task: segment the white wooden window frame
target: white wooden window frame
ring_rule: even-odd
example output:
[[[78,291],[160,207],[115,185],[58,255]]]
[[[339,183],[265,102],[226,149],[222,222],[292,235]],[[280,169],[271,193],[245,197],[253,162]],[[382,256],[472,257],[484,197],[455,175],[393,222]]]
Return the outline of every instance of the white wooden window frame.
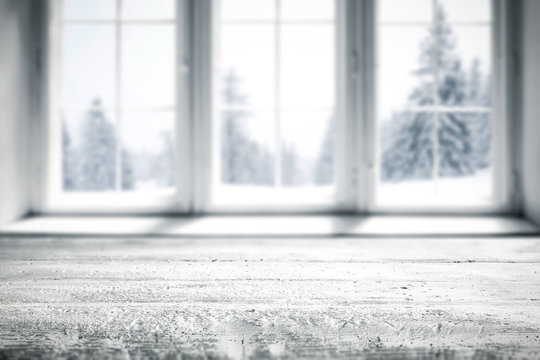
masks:
[[[125,20],[120,18],[122,9],[122,0],[117,0],[116,19],[109,20],[93,19],[83,20],[62,18],[63,0],[48,0],[46,12],[48,20],[46,48],[48,56],[47,67],[48,71],[44,86],[47,109],[43,112],[48,114],[47,121],[43,129],[47,135],[43,150],[43,162],[49,165],[38,169],[42,180],[39,198],[36,202],[40,212],[55,213],[75,212],[80,213],[142,213],[185,212],[189,210],[189,205],[186,201],[191,179],[180,175],[188,173],[190,123],[184,119],[189,119],[189,100],[188,96],[190,83],[189,78],[189,10],[187,1],[177,0],[175,19],[168,20],[164,19],[148,20],[141,19]],[[175,120],[176,152],[178,162],[175,166],[177,183],[174,192],[149,194],[133,192],[80,192],[75,193],[63,192],[61,188],[61,148],[60,115],[61,105],[59,100],[61,92],[60,77],[62,38],[62,26],[69,23],[100,24],[109,24],[115,27],[116,77],[115,81],[117,88],[115,110],[117,114],[117,153],[120,153],[121,139],[119,127],[121,127],[121,114],[124,110],[119,103],[121,97],[120,74],[122,35],[121,28],[123,24],[175,24],[175,45],[176,49],[175,70],[175,107],[167,110],[175,110]],[[121,159],[117,156],[117,173]],[[156,110],[148,108],[136,111]]]
[[[195,112],[200,116],[195,116],[195,125],[199,130],[196,138],[201,139],[196,154],[198,164],[202,164],[199,182],[204,182],[205,186],[194,190],[201,192],[194,207],[201,213],[226,213],[230,212],[243,213],[319,213],[350,212],[355,210],[354,195],[347,190],[351,165],[350,159],[346,159],[346,154],[351,153],[351,143],[345,136],[350,133],[350,125],[353,119],[348,117],[345,110],[347,74],[344,70],[346,65],[346,44],[344,40],[346,36],[346,0],[335,0],[336,7],[335,22],[335,35],[336,53],[328,56],[335,56],[336,70],[335,94],[336,98],[335,111],[335,140],[334,192],[327,202],[315,192],[309,193],[302,189],[291,188],[269,189],[262,190],[258,193],[248,193],[242,189],[237,192],[243,197],[257,197],[261,195],[272,199],[272,203],[256,204],[245,203],[236,204],[216,202],[214,191],[218,175],[217,148],[210,148],[207,144],[216,145],[214,139],[218,138],[219,127],[215,126],[217,116],[215,102],[195,101]],[[202,75],[195,83],[205,88],[202,92],[195,92],[204,99],[216,98],[216,88],[212,78],[217,67],[216,58],[213,54],[218,37],[217,30],[217,13],[221,0],[203,0],[195,2],[199,10],[196,14],[205,14],[201,17],[196,17],[196,23],[200,26],[194,29],[194,33],[204,37],[205,39],[195,38],[194,43],[200,47],[194,49],[194,63],[202,66],[194,72]],[[281,23],[277,20],[276,31],[280,31],[279,27]],[[278,6],[280,1],[287,0],[277,0]]]
[[[367,96],[363,97],[365,110],[367,114],[365,118],[367,131],[371,135],[367,140],[367,155],[363,165],[366,187],[371,190],[366,198],[359,198],[359,203],[366,203],[367,211],[371,213],[382,213],[463,214],[471,213],[476,214],[511,213],[517,210],[516,200],[512,198],[516,184],[511,182],[511,171],[509,166],[512,148],[515,136],[510,125],[510,119],[515,120],[515,115],[508,105],[508,98],[513,80],[508,70],[509,64],[509,47],[508,0],[491,0],[492,20],[491,24],[493,93],[493,103],[491,111],[491,122],[492,130],[491,147],[493,195],[489,201],[483,203],[475,202],[465,205],[450,204],[443,202],[431,205],[414,205],[404,206],[382,205],[378,203],[376,197],[377,167],[378,157],[376,143],[378,136],[377,128],[375,79],[376,73],[375,63],[376,45],[375,41],[377,28],[375,24],[376,8],[376,0],[368,0],[363,3],[367,9],[368,17],[364,19],[369,34],[362,46],[366,50],[367,62],[365,74],[367,84],[365,88],[372,89]]]
[[[35,154],[34,163],[36,184],[33,196],[34,211],[39,213],[140,214],[261,213],[393,213],[467,214],[512,213],[518,210],[515,175],[516,169],[510,169],[509,162],[515,155],[513,148],[515,135],[509,121],[514,117],[515,109],[507,105],[514,79],[511,72],[508,13],[509,0],[493,0],[493,71],[494,83],[493,134],[495,171],[494,192],[497,196],[491,203],[477,206],[384,207],[376,204],[374,195],[376,158],[375,79],[374,56],[375,45],[375,0],[336,0],[336,44],[337,52],[335,182],[336,195],[333,204],[286,204],[251,206],[222,206],[214,204],[211,197],[212,179],[212,156],[213,106],[212,102],[213,90],[212,78],[214,71],[213,40],[216,36],[213,11],[216,0],[177,0],[176,63],[176,86],[177,192],[171,196],[141,196],[135,193],[99,194],[63,194],[60,190],[60,137],[58,113],[61,14],[62,0],[48,0],[46,14],[47,34],[44,45],[46,57],[41,110],[44,115],[33,137],[40,154]]]

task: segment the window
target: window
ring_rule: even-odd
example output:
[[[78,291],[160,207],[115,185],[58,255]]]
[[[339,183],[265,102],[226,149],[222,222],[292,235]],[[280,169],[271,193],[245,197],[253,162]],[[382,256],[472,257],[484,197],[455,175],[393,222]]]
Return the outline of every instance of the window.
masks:
[[[504,84],[507,80],[504,9],[508,0],[107,0],[50,0],[48,154],[43,211],[64,210],[138,212],[286,211],[421,212],[489,212],[510,210],[510,184],[507,163],[508,144]]]
[[[492,122],[493,91],[492,60],[492,13],[490,0],[457,1],[453,0],[379,0],[376,22],[377,42],[377,103],[378,149],[376,199],[379,204],[392,205],[484,204],[490,202],[494,194],[494,162]]]
[[[59,95],[53,109],[53,121],[58,122],[60,167],[56,169],[61,177],[53,185],[59,197],[76,199],[78,195],[93,195],[112,202],[111,195],[124,194],[131,196],[175,194],[177,165],[176,117],[177,109],[176,82],[176,12],[174,0],[102,0],[96,1],[64,0],[56,29],[59,37],[58,58],[58,82],[55,91]]]
[[[264,0],[255,2],[243,0],[221,0],[216,10],[214,47],[217,65],[214,75],[215,98],[214,127],[213,183],[214,201],[222,204],[243,202],[252,204],[289,202],[302,203],[310,202],[331,203],[334,190],[334,140],[336,76],[335,0]]]

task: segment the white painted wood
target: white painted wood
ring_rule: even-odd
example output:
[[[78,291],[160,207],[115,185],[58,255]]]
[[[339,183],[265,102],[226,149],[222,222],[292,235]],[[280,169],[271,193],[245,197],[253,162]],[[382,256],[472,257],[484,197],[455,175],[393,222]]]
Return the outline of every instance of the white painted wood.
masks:
[[[30,149],[31,139],[29,135],[32,113],[31,109],[32,101],[31,73],[28,68],[38,65],[33,61],[34,49],[31,43],[31,1],[0,1],[0,8],[0,175],[0,224],[11,222],[26,214],[30,210],[31,172],[29,162],[31,158]]]
[[[192,38],[192,3],[188,0],[177,0],[176,5],[176,97],[177,101],[176,118],[176,159],[178,159],[176,166],[176,181],[177,191],[173,208],[180,212],[188,213],[192,210],[194,178],[191,175],[193,166],[193,148],[194,144],[192,116],[192,82],[193,68],[191,40]]]
[[[527,217],[540,225],[540,157],[540,142],[538,138],[540,131],[540,71],[539,67],[540,61],[540,44],[539,40],[540,28],[539,18],[540,14],[540,3],[533,0],[522,1],[523,20],[521,24],[522,37],[522,59],[516,59],[517,65],[521,65],[520,75],[522,82],[520,88],[523,109],[522,117],[523,121],[521,151],[523,155],[521,162],[523,173],[523,178],[519,180],[523,187],[523,209]]]
[[[190,179],[184,179],[190,167],[187,161],[191,158],[190,145],[190,125],[186,123],[190,120],[189,95],[189,72],[184,61],[189,58],[189,31],[189,24],[182,21],[189,18],[186,0],[177,0],[177,16],[176,20],[155,21],[154,23],[177,23],[176,60],[177,70],[176,97],[176,120],[178,161],[177,168],[180,174],[177,189],[173,192],[165,192],[153,194],[122,193],[119,189],[121,182],[121,175],[117,176],[116,191],[95,193],[67,193],[62,191],[61,166],[61,138],[60,115],[63,109],[60,102],[62,90],[60,77],[62,40],[62,25],[67,22],[62,19],[63,0],[47,0],[48,11],[43,15],[47,23],[48,35],[46,47],[48,69],[42,80],[47,90],[42,112],[49,114],[40,119],[39,127],[44,131],[36,133],[44,149],[39,153],[34,167],[41,191],[36,191],[36,198],[33,210],[38,213],[72,212],[101,214],[112,213],[134,214],[149,213],[176,213],[189,210]],[[104,22],[92,20],[84,23],[106,23],[115,24],[116,50],[116,85],[117,89],[115,109],[117,116],[117,133],[121,132],[122,114],[125,109],[120,107],[121,91],[120,70],[121,62],[121,24],[126,21],[118,19]],[[116,163],[117,173],[120,174],[121,152],[121,139],[117,136]],[[121,13],[122,0],[117,0],[116,13]],[[137,110],[150,111],[154,109],[147,108]],[[69,20],[69,23],[80,20]],[[135,19],[128,22],[134,24]],[[182,58],[181,65],[178,58]],[[143,20],[143,24],[149,23]]]
[[[193,2],[193,80],[192,84],[193,102],[193,123],[194,135],[192,171],[193,177],[193,204],[192,211],[196,214],[206,211],[210,202],[210,191],[212,175],[212,137],[213,131],[218,131],[213,127],[212,120],[214,106],[212,101],[214,94],[212,83],[213,67],[214,69],[213,46],[214,33],[212,0],[198,0]]]

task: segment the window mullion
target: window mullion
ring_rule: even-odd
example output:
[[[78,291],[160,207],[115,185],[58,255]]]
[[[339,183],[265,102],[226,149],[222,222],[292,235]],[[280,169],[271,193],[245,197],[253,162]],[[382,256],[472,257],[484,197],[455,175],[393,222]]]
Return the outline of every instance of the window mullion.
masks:
[[[275,179],[274,183],[277,188],[281,187],[281,182],[282,178],[281,171],[282,173],[281,128],[281,93],[280,89],[281,85],[280,78],[281,80],[281,30],[280,26],[281,8],[281,0],[275,0],[276,12],[274,27],[275,25],[275,37],[274,41],[275,51],[275,88],[275,141],[276,145],[275,154],[276,161],[275,162],[275,169],[274,173]]]
[[[353,9],[347,10],[348,16],[347,21],[351,22],[347,28],[347,37],[350,41],[348,56],[350,63],[347,68],[351,71],[348,77],[354,83],[349,88],[351,93],[347,95],[350,103],[348,107],[350,112],[347,125],[353,138],[349,138],[350,145],[347,150],[348,170],[347,182],[351,198],[356,199],[355,204],[348,205],[358,212],[367,212],[370,206],[373,181],[373,165],[376,133],[374,125],[373,105],[375,101],[374,94],[374,81],[373,73],[376,69],[374,62],[374,47],[373,40],[375,36],[375,5],[373,1],[351,1],[347,4]]]
[[[438,0],[432,0],[433,8],[433,27],[434,31],[433,38],[433,68],[434,78],[433,101],[434,105],[432,135],[433,160],[432,173],[433,182],[432,189],[435,193],[435,197],[437,193],[438,174],[439,164],[438,158],[439,154],[438,134],[439,124],[439,108],[438,110],[439,102],[438,94],[439,82],[439,64],[438,60],[439,54],[439,32],[438,25],[439,27],[438,12]]]
[[[122,113],[121,104],[122,92],[121,73],[122,51],[121,52],[122,44],[121,45],[122,38],[121,19],[122,9],[122,0],[117,0],[116,5],[115,38],[116,36],[116,61],[115,68],[116,72],[115,76],[116,94],[116,115],[115,113],[116,121],[116,166],[115,187],[116,191],[122,191],[122,150],[121,152],[122,144]]]
[[[191,135],[192,128],[191,121],[191,89],[192,83],[190,80],[192,75],[191,66],[190,35],[191,37],[193,23],[191,20],[192,16],[190,12],[192,8],[189,0],[177,0],[176,6],[175,27],[175,74],[176,78],[175,87],[175,122],[176,138],[175,145],[176,163],[174,164],[176,169],[176,192],[177,196],[175,205],[180,211],[185,212],[191,211],[193,201],[194,185],[191,177],[186,174],[193,174],[191,157],[192,153],[193,139]]]
[[[210,166],[214,149],[211,148],[212,134],[216,130],[211,123],[213,112],[215,108],[214,99],[214,90],[212,84],[212,80],[214,64],[213,54],[214,28],[213,6],[215,5],[212,0],[193,0],[191,4],[193,17],[191,38],[192,64],[191,88],[192,98],[191,102],[193,107],[191,121],[192,126],[191,131],[193,141],[191,145],[191,163],[190,170],[192,185],[192,201],[191,210],[196,213],[203,212],[209,207],[209,195],[211,187],[213,174]]]

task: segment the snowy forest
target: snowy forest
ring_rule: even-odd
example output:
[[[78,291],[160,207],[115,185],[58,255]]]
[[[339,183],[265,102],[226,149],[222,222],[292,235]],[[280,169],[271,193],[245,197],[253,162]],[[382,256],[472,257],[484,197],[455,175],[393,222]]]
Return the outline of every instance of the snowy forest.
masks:
[[[221,147],[221,181],[226,184],[263,185],[271,186],[275,184],[275,158],[270,150],[256,141],[250,138],[246,129],[249,113],[243,110],[225,111],[222,116]],[[334,141],[332,120],[330,117],[326,129],[325,138],[315,161],[301,157],[292,145],[282,144],[281,153],[281,185],[286,186],[298,186],[310,184],[321,185],[327,185],[333,183],[333,169]],[[241,80],[233,69],[226,73],[223,82],[223,103],[232,106],[242,107],[246,105],[248,101],[246,95],[241,92]]]
[[[80,144],[75,146],[65,121],[62,122],[63,187],[64,191],[113,191],[116,187],[116,131],[114,123],[107,119],[99,99],[94,99],[91,108],[82,119]],[[275,158],[269,149],[250,138],[246,130],[244,121],[248,113],[236,110],[223,113],[221,139],[221,178],[223,183],[235,185],[251,185],[270,186],[274,185]],[[163,152],[159,154],[136,153],[123,149],[121,155],[121,187],[123,191],[135,190],[137,182],[154,182],[153,187],[164,188],[174,186],[175,181],[174,176],[175,161],[173,140],[171,134],[163,133],[162,138],[164,142]],[[305,166],[293,147],[282,147],[282,184],[286,186],[302,185],[314,180],[318,184],[331,184],[333,176],[333,146],[332,125],[330,120],[328,126],[325,142],[322,147],[315,166]],[[246,97],[240,92],[240,78],[231,71],[223,79],[223,97],[227,104],[234,105],[244,104]],[[298,170],[308,168],[307,172]],[[309,173],[313,167],[313,174]]]
[[[116,145],[116,131],[115,124],[106,117],[100,99],[95,99],[91,107],[82,120],[80,142],[75,146],[65,121],[62,121],[62,146],[63,190],[68,191],[114,191],[116,187],[116,158],[117,154]],[[150,183],[152,188],[169,188],[175,185],[174,165],[175,159],[174,143],[172,134],[162,133],[162,152],[158,154],[150,154],[143,152],[136,152],[125,149],[121,150],[121,189],[125,191],[135,190],[137,183],[146,184]]]
[[[429,179],[433,176],[434,161],[438,161],[438,177],[470,176],[490,166],[491,125],[489,112],[441,112],[436,119],[431,112],[395,112],[380,123],[380,178],[384,183],[406,180]],[[414,74],[418,84],[409,95],[408,104],[415,107],[435,105],[434,93],[438,97],[436,103],[442,106],[469,107],[491,107],[491,77],[484,74],[480,60],[476,58],[469,67],[464,64],[457,51],[457,41],[443,9],[439,8],[437,24],[428,32],[419,49],[419,66]],[[66,122],[62,121],[62,146],[63,188],[67,191],[110,191],[116,189],[116,131],[114,122],[106,118],[100,99],[95,99],[82,120],[80,141],[75,144]],[[223,184],[242,185],[275,186],[276,159],[272,151],[249,135],[246,124],[250,116],[248,111],[233,110],[221,112],[221,180]],[[333,116],[329,116],[319,152],[309,159],[299,156],[293,145],[281,144],[281,184],[285,186],[326,185],[333,183],[334,169],[334,131]],[[172,134],[162,133],[162,152],[157,154],[129,151],[123,147],[121,154],[121,190],[137,189],[139,183],[151,183],[154,188],[173,187],[175,182],[175,146]],[[242,80],[233,69],[229,69],[222,78],[222,103],[237,108],[249,108],[249,100],[242,90]],[[437,122],[438,156],[434,157],[433,130]],[[439,76],[436,92],[432,66],[436,60]],[[439,39],[436,53],[434,42],[435,36]]]

